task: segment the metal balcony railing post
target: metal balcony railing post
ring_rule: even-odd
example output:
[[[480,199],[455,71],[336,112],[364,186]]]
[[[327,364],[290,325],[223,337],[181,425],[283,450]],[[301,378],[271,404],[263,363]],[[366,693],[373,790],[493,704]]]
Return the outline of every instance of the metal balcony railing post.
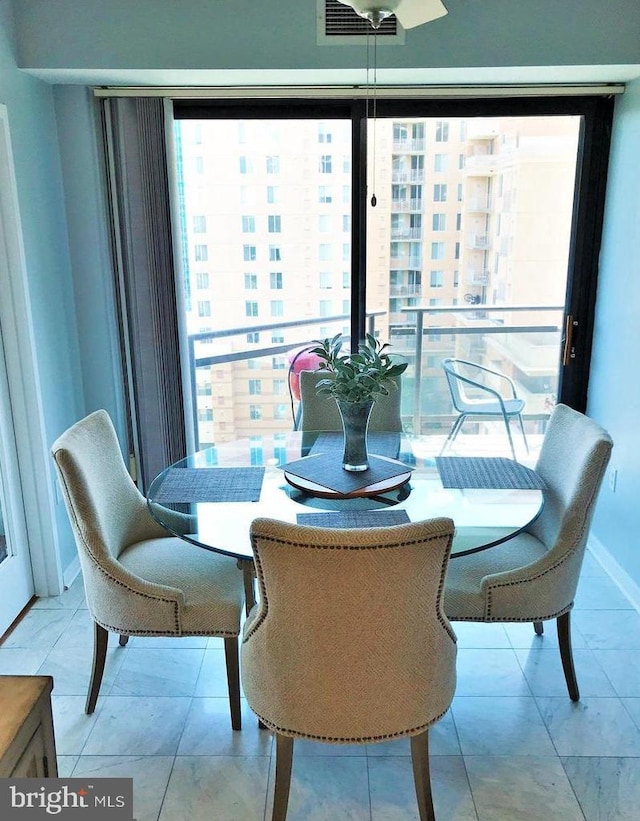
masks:
[[[420,434],[421,430],[421,412],[420,408],[422,365],[422,342],[424,319],[424,311],[418,311],[416,315],[415,356],[414,404],[414,434]]]

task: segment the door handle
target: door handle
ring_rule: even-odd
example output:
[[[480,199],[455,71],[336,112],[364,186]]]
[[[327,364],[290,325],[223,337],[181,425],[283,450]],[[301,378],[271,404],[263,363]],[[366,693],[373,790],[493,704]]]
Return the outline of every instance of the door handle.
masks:
[[[572,344],[573,331],[579,325],[578,321],[574,319],[572,315],[567,315],[565,322],[564,344],[563,349],[562,363],[563,367],[566,367],[571,359],[575,359],[576,355],[575,348]]]

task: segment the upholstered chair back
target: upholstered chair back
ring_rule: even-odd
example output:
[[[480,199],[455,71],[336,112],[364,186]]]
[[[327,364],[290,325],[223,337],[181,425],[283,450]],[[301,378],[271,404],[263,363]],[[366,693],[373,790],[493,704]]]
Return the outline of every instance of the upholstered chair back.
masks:
[[[574,593],[599,490],[610,458],[612,441],[608,433],[592,419],[562,404],[558,404],[554,409],[549,421],[536,467],[537,472],[545,482],[545,503],[542,513],[528,530],[550,549],[544,561],[550,566],[562,561],[577,565],[572,584]]]
[[[301,415],[299,429],[305,431],[342,431],[341,418],[335,400],[329,396],[317,396],[316,385],[322,379],[327,378],[327,373],[320,371],[301,371],[299,375],[300,379]],[[401,395],[402,377],[395,379],[396,386],[390,386],[389,395],[377,397],[371,413],[368,431],[375,432],[402,432],[403,428],[401,418]]]
[[[309,738],[329,742],[375,742],[399,736],[421,734],[448,710],[455,688],[456,637],[442,609],[442,592],[453,532],[452,520],[440,519],[367,530],[319,528],[295,525],[268,519],[255,519],[251,532],[260,597],[245,626],[242,648],[242,675],[245,694],[251,707],[267,726],[284,736]]]

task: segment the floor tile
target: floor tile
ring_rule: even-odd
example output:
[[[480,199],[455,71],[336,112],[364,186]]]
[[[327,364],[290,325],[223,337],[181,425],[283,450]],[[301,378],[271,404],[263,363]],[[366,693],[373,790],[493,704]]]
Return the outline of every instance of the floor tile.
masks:
[[[429,729],[429,750],[430,756],[461,756],[461,751],[457,732],[452,713],[450,710],[444,717]],[[396,740],[366,745],[366,752],[368,756],[410,756],[410,738],[402,738]]]
[[[5,648],[3,645],[0,649],[0,675],[35,675],[47,656],[48,649]]]
[[[85,648],[90,654],[93,649],[95,624],[88,610],[82,609],[78,609],[74,613],[69,623],[56,643],[56,648]],[[108,633],[108,644],[111,646],[117,645],[117,636],[112,633]]]
[[[484,696],[497,695],[506,696],[531,695],[514,651],[510,649],[465,649],[458,652],[457,663],[457,677],[456,696]]]
[[[458,649],[467,648],[510,648],[511,646],[503,624],[495,623],[451,622],[457,637],[457,643]]]
[[[190,698],[105,696],[102,701],[95,723],[81,752],[86,755],[174,755],[177,749],[191,702]]]
[[[73,755],[80,754],[89,735],[95,724],[100,708],[100,703],[92,716],[84,713],[86,696],[62,695],[55,695],[55,681],[52,697],[52,706],[56,751],[58,755]]]
[[[367,756],[296,756],[294,751],[291,785],[287,821],[370,821],[369,795],[367,761]],[[273,780],[275,768],[275,754],[272,758],[272,767],[266,817],[270,817],[273,792]]]
[[[609,610],[576,610],[573,614],[573,622],[580,632],[590,649],[609,649],[640,650],[640,614],[635,611]]]
[[[562,763],[584,813],[586,821],[637,821],[640,816],[640,758],[583,758],[563,758]]]
[[[202,664],[205,650],[199,649],[137,649],[133,648],[126,648],[126,655],[116,674],[109,694],[116,696],[120,695],[147,696],[189,696],[193,695]]]
[[[33,605],[33,609],[77,609],[84,601],[84,588],[81,577],[68,588],[64,590],[62,595],[38,598]]]
[[[79,758],[79,755],[56,755],[57,760],[58,778],[67,778],[72,776],[73,770]]]
[[[580,573],[580,578],[595,576],[602,578],[605,577],[609,578],[608,574],[604,569],[600,563],[590,551],[588,547],[585,552]]]
[[[455,697],[452,709],[463,755],[549,756],[553,757],[556,752],[533,697]]]
[[[619,698],[602,698],[588,697],[574,703],[567,698],[538,698],[537,702],[542,716],[559,756],[640,756],[640,731],[628,721],[628,714]]]
[[[174,762],[174,756],[90,756],[84,755],[79,758],[73,772],[73,777],[104,778],[133,778],[133,807],[135,821],[157,821]]]
[[[617,694],[622,697],[640,697],[640,650],[594,650],[593,653],[595,658],[611,683]]]
[[[73,647],[61,646],[58,642],[46,656],[38,670],[38,674],[52,675],[54,679],[54,694],[59,695],[87,695],[92,668],[92,649],[85,647]],[[108,647],[100,694],[103,696],[107,694],[124,659],[125,655],[121,648],[116,645]]]
[[[28,612],[5,639],[2,644],[2,648],[18,648],[50,650],[63,633],[74,615],[75,610],[55,610],[33,609]]]
[[[562,667],[559,648],[537,649],[516,650],[516,654],[530,688],[534,696],[568,696],[567,686]],[[581,696],[595,696],[608,697],[616,694],[610,681],[598,661],[597,652],[586,649],[574,649],[573,654],[576,676]]]
[[[418,821],[418,813],[412,766],[410,757],[382,756],[368,759],[369,778],[371,801],[371,821]],[[440,756],[430,759],[431,782],[435,814],[438,821],[478,821],[463,760],[461,756]]]
[[[182,637],[168,636],[131,636],[127,646],[131,648],[140,649],[203,649],[208,646],[209,638],[205,636],[186,636]]]
[[[543,635],[537,635],[534,630],[533,624],[529,622],[521,623],[508,623],[504,625],[505,630],[514,649],[543,649],[558,648],[558,644],[556,620],[548,620],[543,623]],[[571,636],[573,649],[585,649],[587,644],[576,624],[572,615]]]
[[[581,576],[576,594],[574,605],[574,610],[633,610],[633,605],[616,584],[607,576],[598,577]]]
[[[208,647],[204,652],[204,656],[201,668],[195,685],[194,696],[199,697],[219,697],[228,695],[228,687],[226,673],[226,667],[224,651],[222,647],[218,648],[212,648]]]
[[[269,757],[227,756],[179,756],[175,760],[159,819],[163,821],[263,821],[264,817],[269,767]],[[286,821],[294,821],[290,815]]]
[[[271,755],[272,735],[267,729],[259,730],[257,719],[243,698],[241,702],[242,718],[242,730],[238,731],[231,731],[229,698],[194,698],[191,703],[177,753],[184,756],[205,755],[219,755],[230,756],[234,755],[265,756]]]
[[[557,757],[508,757],[472,756],[464,759],[479,821],[584,821],[584,817],[567,777]]]

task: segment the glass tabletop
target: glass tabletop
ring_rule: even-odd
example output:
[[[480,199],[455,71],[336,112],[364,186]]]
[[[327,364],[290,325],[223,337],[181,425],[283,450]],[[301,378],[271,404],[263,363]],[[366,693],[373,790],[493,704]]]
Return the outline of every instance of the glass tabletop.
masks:
[[[359,486],[345,497],[341,481],[342,433],[306,431],[238,439],[197,452],[167,468],[154,479],[148,491],[148,506],[154,518],[172,533],[200,547],[232,556],[242,560],[253,557],[249,537],[250,524],[257,516],[328,527],[372,527],[444,516],[452,518],[456,527],[451,558],[487,549],[510,539],[537,518],[544,503],[544,492],[534,472],[508,459],[429,457],[423,439],[396,433],[369,434],[369,452],[373,457],[370,477],[363,475],[353,481]]]

